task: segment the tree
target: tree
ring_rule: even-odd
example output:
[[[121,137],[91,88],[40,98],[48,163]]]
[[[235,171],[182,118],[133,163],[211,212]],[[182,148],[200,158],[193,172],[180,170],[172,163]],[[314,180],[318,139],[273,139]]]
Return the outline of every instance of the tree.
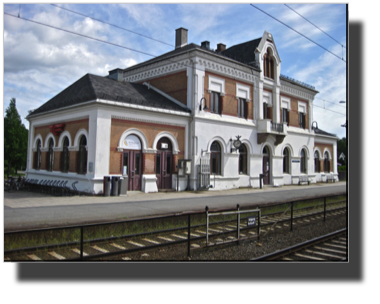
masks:
[[[7,163],[8,167],[7,174],[9,178],[10,168],[15,168],[17,174],[17,169],[21,167],[26,167],[27,150],[28,138],[28,131],[22,123],[20,116],[16,108],[16,99],[12,98],[8,107],[6,110],[6,114],[4,120],[4,159]]]
[[[347,146],[346,142],[346,138],[344,136],[343,138],[338,140],[337,144],[338,156],[338,162],[344,164],[342,165],[346,165],[348,162]],[[342,152],[345,156],[345,160],[339,159],[339,157],[341,154]]]

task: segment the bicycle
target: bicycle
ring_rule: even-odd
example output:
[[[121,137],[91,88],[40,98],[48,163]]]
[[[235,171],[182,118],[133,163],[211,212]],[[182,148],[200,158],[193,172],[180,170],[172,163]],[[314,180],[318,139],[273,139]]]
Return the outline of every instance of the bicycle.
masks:
[[[19,190],[19,187],[16,181],[16,178],[11,177],[9,178],[8,179],[8,180],[4,182],[4,190],[6,191]]]

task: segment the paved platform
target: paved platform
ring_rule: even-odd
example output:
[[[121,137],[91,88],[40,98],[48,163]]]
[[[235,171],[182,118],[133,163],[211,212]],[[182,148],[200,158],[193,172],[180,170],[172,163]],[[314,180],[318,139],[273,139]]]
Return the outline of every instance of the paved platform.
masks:
[[[78,225],[82,223],[91,223],[136,218],[193,211],[203,211],[206,205],[210,208],[235,208],[237,203],[243,206],[280,202],[313,197],[317,195],[332,195],[339,193],[346,192],[346,182],[328,183],[324,183],[300,186],[296,185],[279,187],[265,187],[261,189],[248,188],[219,191],[215,190],[196,192],[192,191],[186,192],[162,192],[145,194],[139,191],[128,192],[128,196],[108,197],[84,197],[79,196],[71,197],[56,197],[45,194],[21,191],[4,193],[4,231],[66,225]]]

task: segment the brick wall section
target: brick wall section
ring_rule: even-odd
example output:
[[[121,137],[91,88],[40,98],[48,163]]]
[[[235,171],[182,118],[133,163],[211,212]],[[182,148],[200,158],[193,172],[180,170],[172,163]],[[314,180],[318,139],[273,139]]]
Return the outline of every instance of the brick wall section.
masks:
[[[155,164],[156,154],[144,154],[143,157],[143,165],[144,171],[142,171],[146,174],[155,174]]]
[[[74,140],[77,133],[80,129],[84,129],[88,131],[88,118],[75,121],[65,122],[56,122],[48,125],[40,126],[35,128],[35,137],[41,134],[42,140],[42,147],[46,149],[45,144],[46,138],[50,132],[49,126],[54,124],[58,124],[65,123],[64,131],[68,131],[70,133],[71,141],[70,145],[72,146],[74,144]],[[69,172],[77,172],[77,151],[70,151],[69,167]],[[54,156],[53,171],[61,171],[61,152],[54,151]],[[41,170],[46,170],[47,166],[47,156],[48,152],[41,152]],[[55,147],[57,147],[60,135],[54,136],[55,142]],[[34,152],[33,154],[33,160],[34,158]],[[34,163],[33,166],[34,169]]]
[[[149,80],[149,83],[153,86],[169,95],[182,103],[187,106],[187,76],[185,71],[181,72]]]
[[[333,145],[330,144],[320,143],[315,142],[314,147],[315,148],[319,148],[322,154],[321,157],[324,157],[323,153],[326,148],[328,149],[332,158],[330,161],[330,171],[333,172],[333,164],[332,159],[334,158],[334,154]],[[323,172],[324,172],[324,160],[320,161],[320,171]],[[314,155],[313,156],[314,158]]]
[[[121,164],[122,160],[122,152],[117,151],[119,140],[123,133],[125,131],[132,128],[137,128],[143,133],[147,139],[149,148],[157,148],[152,146],[154,140],[158,134],[164,131],[169,132],[176,138],[180,151],[177,157],[183,158],[185,146],[185,128],[183,127],[161,124],[157,124],[144,122],[132,121],[117,119],[112,119],[111,124],[110,154],[110,170],[109,174],[121,174],[122,172]],[[142,170],[143,174],[155,174],[155,154],[143,154],[143,166]],[[173,168],[177,165],[176,161]]]
[[[204,96],[207,100],[206,105],[210,110],[210,103],[211,95],[212,94],[208,93],[209,75],[220,78],[225,80],[225,96],[221,98],[222,110],[222,115],[228,115],[238,117],[238,101],[236,98],[236,82],[246,86],[250,86],[250,100],[251,100],[248,104],[248,119],[253,119],[253,88],[251,84],[242,82],[237,80],[216,74],[208,72],[206,71],[204,81]]]

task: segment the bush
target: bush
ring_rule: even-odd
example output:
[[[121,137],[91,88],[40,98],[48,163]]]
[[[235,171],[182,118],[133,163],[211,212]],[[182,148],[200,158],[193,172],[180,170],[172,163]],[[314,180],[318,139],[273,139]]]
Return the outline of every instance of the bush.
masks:
[[[346,165],[342,166],[338,166],[338,171],[346,171]]]

